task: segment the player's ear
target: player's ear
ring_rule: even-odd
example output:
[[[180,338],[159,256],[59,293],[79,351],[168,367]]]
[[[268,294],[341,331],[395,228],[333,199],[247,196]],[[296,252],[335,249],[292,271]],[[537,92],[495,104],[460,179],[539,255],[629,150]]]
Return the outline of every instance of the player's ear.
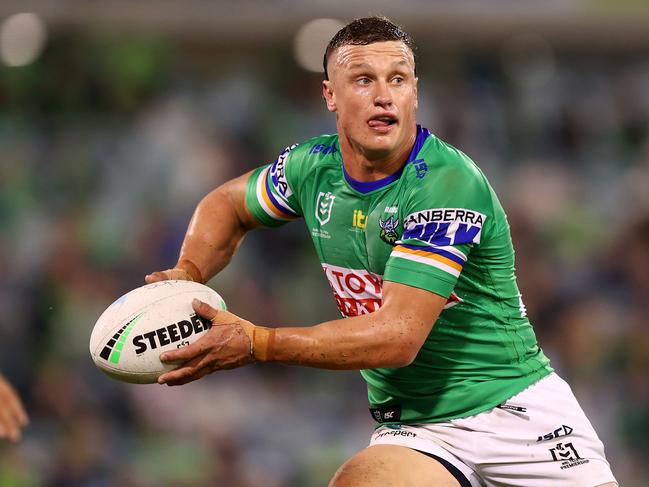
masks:
[[[326,103],[327,108],[330,112],[334,112],[337,110],[335,101],[335,97],[331,80],[323,80],[322,85],[322,89],[323,97]]]

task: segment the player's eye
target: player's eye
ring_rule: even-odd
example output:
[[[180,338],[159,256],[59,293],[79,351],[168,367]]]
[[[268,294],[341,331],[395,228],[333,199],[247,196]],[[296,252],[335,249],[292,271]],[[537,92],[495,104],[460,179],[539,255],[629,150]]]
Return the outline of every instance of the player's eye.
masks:
[[[403,77],[399,76],[395,76],[392,80],[393,83],[396,84],[402,84],[405,80]]]
[[[357,84],[363,85],[367,85],[370,84],[371,80],[367,77],[360,77],[356,79]]]

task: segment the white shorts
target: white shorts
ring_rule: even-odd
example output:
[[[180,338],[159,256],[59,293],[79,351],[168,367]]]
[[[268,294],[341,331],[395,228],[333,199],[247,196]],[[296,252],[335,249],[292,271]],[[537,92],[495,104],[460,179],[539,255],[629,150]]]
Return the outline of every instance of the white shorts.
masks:
[[[609,482],[616,482],[605,456],[603,445],[578,403],[567,383],[556,374],[552,373],[497,407],[476,415],[444,422],[380,427],[373,434],[370,445],[387,444],[406,446],[438,459],[458,480],[463,487],[495,486],[530,487],[594,487]]]

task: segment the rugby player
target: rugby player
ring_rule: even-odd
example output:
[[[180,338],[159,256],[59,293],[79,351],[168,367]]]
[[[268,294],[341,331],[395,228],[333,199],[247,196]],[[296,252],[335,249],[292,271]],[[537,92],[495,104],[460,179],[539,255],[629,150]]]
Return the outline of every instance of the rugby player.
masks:
[[[21,401],[17,393],[11,384],[0,374],[0,438],[7,438],[14,442],[20,440],[21,436],[21,428],[25,427],[28,422],[28,418]]]
[[[604,453],[604,448],[566,383],[556,375],[538,345],[515,281],[513,249],[505,213],[481,170],[467,156],[416,124],[417,84],[414,43],[410,36],[384,17],[356,19],[337,33],[325,51],[322,90],[327,109],[336,115],[337,134],[320,136],[286,149],[273,164],[258,168],[217,188],[199,203],[192,218],[175,267],[148,275],[145,280],[188,279],[204,283],[227,265],[248,230],[303,218],[344,318],[303,328],[258,326],[235,315],[195,301],[195,310],[215,324],[204,338],[182,349],[162,354],[161,359],[183,364],[160,377],[159,383],[179,386],[214,371],[267,361],[331,369],[358,369],[367,383],[370,411],[378,424],[368,446],[348,460],[335,474],[330,486],[617,486]]]

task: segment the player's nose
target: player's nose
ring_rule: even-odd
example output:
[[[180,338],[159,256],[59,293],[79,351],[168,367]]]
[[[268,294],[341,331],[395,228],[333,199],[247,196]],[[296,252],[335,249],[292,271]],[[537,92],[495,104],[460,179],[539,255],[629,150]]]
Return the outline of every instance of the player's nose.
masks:
[[[374,105],[384,107],[389,107],[392,103],[392,99],[390,91],[387,82],[375,82]]]

